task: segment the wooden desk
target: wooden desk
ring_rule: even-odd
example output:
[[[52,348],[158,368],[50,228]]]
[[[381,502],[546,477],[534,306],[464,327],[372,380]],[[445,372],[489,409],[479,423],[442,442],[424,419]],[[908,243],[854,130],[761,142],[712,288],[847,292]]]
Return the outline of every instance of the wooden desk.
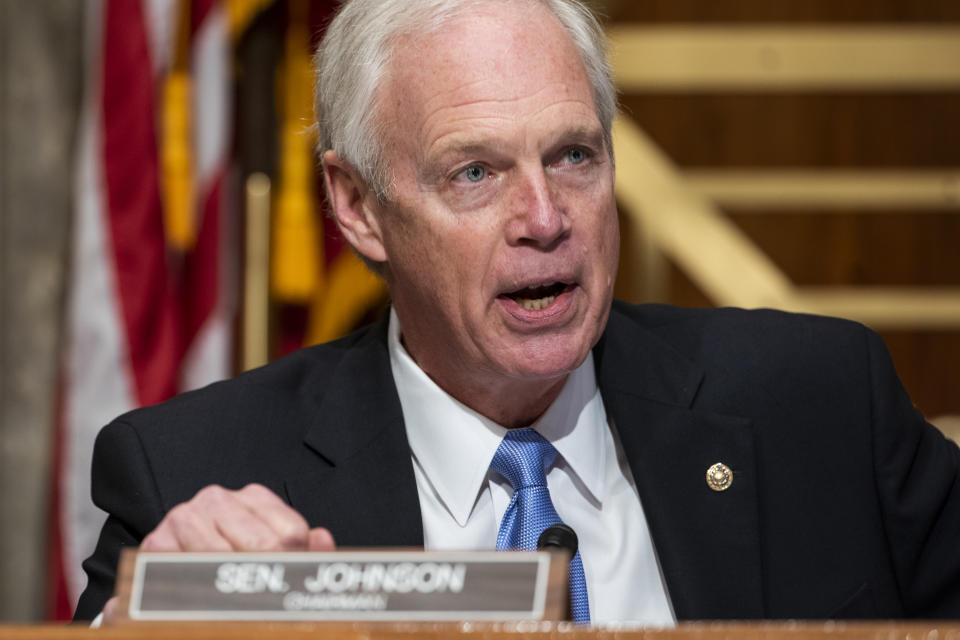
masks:
[[[874,623],[835,622],[757,623],[706,623],[684,624],[674,629],[662,630],[621,627],[579,628],[566,623],[468,623],[446,624],[381,623],[377,624],[340,623],[143,623],[96,629],[73,625],[0,626],[0,640],[114,640],[132,638],[147,640],[212,640],[226,638],[234,640],[313,640],[332,638],[339,640],[410,640],[422,638],[430,640],[515,640],[522,638],[569,640],[839,640],[960,640],[960,620],[947,622],[904,622]]]

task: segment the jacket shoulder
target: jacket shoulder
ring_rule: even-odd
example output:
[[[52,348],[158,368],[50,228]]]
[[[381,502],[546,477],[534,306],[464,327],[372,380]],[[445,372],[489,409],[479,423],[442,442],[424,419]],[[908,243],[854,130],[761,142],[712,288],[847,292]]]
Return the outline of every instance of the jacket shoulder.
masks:
[[[265,365],[195,390],[182,393],[162,403],[133,410],[120,416],[117,420],[147,431],[158,428],[190,431],[198,420],[203,421],[207,430],[226,423],[222,420],[209,420],[213,415],[236,414],[248,416],[261,414],[271,406],[302,402],[321,395],[343,359],[356,348],[379,340],[375,327],[369,327],[335,341],[304,348]]]
[[[684,308],[658,304],[632,305],[617,301],[612,311],[610,327],[617,331],[641,330],[652,334],[691,360],[709,367],[713,364],[744,369],[761,370],[786,362],[826,365],[848,361],[852,351],[862,353],[867,343],[879,340],[871,330],[856,322],[837,318],[767,309],[748,310],[736,308]]]
[[[327,419],[322,412],[323,403],[346,361],[353,360],[352,371],[367,370],[388,361],[385,338],[376,326],[337,341],[304,349],[259,368],[197,390],[181,394],[165,402],[126,413],[107,425],[98,435],[94,463],[94,468],[115,466],[107,458],[142,456],[147,472],[152,475],[166,508],[192,496],[197,489],[208,484],[220,484],[234,489],[256,480],[273,488],[291,464],[291,455],[302,450],[305,436],[315,425]]]

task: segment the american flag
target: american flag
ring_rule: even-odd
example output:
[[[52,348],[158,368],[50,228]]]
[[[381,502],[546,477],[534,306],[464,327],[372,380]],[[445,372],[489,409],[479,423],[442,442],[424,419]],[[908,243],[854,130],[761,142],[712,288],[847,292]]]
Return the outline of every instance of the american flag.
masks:
[[[231,57],[227,13],[222,0],[102,0],[87,3],[85,92],[77,149],[73,246],[59,401],[55,489],[51,528],[51,618],[68,619],[86,582],[80,564],[92,550],[104,516],[90,501],[90,464],[95,434],[106,422],[125,411],[164,400],[177,393],[230,375],[235,272],[225,197],[231,135],[230,65]]]

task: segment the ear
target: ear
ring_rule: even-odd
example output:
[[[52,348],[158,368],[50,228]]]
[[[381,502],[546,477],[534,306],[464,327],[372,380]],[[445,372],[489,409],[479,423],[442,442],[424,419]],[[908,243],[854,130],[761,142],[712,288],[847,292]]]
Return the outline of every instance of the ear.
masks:
[[[387,258],[379,223],[375,210],[375,197],[366,184],[349,164],[343,160],[332,149],[323,153],[322,162],[325,185],[334,218],[343,237],[362,255],[374,262],[385,262]]]

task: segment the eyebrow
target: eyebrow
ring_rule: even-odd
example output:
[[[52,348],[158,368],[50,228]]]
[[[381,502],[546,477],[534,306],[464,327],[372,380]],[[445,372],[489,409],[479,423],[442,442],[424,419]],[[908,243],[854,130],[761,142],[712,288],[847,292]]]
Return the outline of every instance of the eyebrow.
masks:
[[[439,160],[454,155],[470,155],[490,153],[496,153],[508,146],[505,141],[489,137],[481,138],[477,138],[470,136],[462,136],[458,138],[451,136],[453,139],[440,145],[440,150],[436,153],[430,155]]]
[[[443,174],[445,165],[460,157],[492,155],[497,156],[507,155],[503,150],[510,146],[505,139],[500,139],[495,136],[480,138],[474,137],[468,132],[460,134],[451,134],[449,141],[441,144],[438,152],[428,155],[429,161],[424,163],[423,177],[436,178]],[[551,140],[549,145],[539,151],[542,156],[547,156],[571,144],[580,143],[596,147],[602,152],[605,138],[599,122],[596,126],[576,125],[559,130],[557,134],[550,136]]]
[[[593,146],[599,147],[598,151],[603,149],[604,140],[603,129],[598,126],[596,127],[574,127],[567,129],[556,137],[556,142],[547,148],[547,152],[552,151],[565,146],[573,142],[579,142]]]
[[[436,153],[427,154],[423,167],[422,175],[427,178],[433,179],[441,177],[447,169],[448,165],[452,164],[461,157],[480,156],[506,156],[504,149],[508,146],[505,141],[489,138],[480,139],[468,135],[455,138],[442,144]]]

